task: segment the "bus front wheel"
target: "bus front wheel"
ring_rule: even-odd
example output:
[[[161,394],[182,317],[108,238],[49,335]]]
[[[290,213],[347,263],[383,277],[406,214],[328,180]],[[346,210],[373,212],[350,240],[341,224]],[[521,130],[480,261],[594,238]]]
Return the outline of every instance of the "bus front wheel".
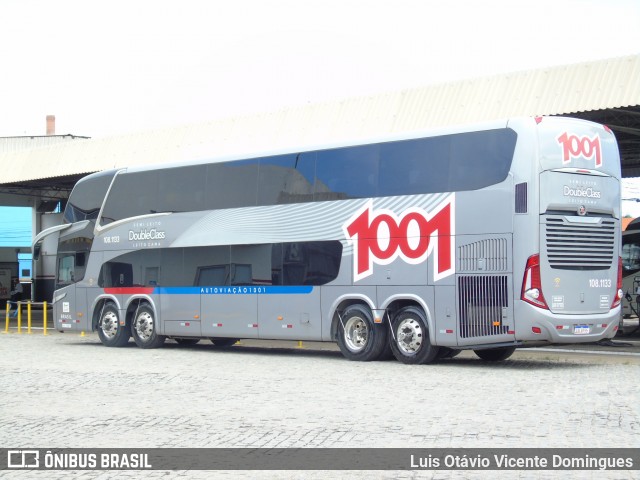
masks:
[[[367,307],[363,305],[351,305],[343,313],[342,317],[339,321],[337,336],[337,343],[343,355],[350,360],[363,361],[370,361],[379,359],[384,352],[387,344],[387,330],[383,324],[375,324],[372,315]]]
[[[425,316],[421,309],[414,307],[408,307],[401,310],[394,318],[392,323],[393,333],[393,337],[391,340],[391,347],[394,355],[398,361],[407,364],[423,364],[430,363],[437,359],[439,352],[439,347],[432,345],[430,342],[428,326]]]
[[[157,324],[153,310],[147,305],[142,305],[136,310],[132,324],[132,335],[137,346],[141,348],[156,348],[162,346],[167,337],[157,334]]]
[[[118,311],[114,304],[108,303],[110,304],[105,305],[101,312],[97,327],[99,338],[104,345],[110,347],[121,347],[126,345],[129,341],[130,335],[129,329],[124,325],[120,325]]]

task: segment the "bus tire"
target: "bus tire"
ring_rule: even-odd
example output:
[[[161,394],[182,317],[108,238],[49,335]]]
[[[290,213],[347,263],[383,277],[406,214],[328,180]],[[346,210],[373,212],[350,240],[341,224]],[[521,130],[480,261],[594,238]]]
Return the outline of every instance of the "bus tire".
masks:
[[[233,345],[239,341],[240,340],[235,338],[215,337],[210,337],[210,341],[217,347],[228,347]]]
[[[483,360],[488,361],[500,361],[508,359],[515,351],[515,347],[499,347],[501,348],[482,349],[478,350],[474,350],[474,352],[477,356]]]
[[[131,325],[131,329],[134,340],[138,347],[147,349],[150,348],[157,348],[163,345],[166,339],[166,336],[158,335],[157,330],[157,324],[154,312],[148,305],[142,305],[136,311]]]
[[[343,313],[342,320],[338,326],[337,337],[337,343],[342,353],[347,359],[357,361],[371,361],[379,359],[384,352],[387,342],[387,327],[383,324],[375,324],[371,313],[367,306],[355,304],[348,307]]]
[[[101,311],[97,326],[98,335],[101,341],[105,346],[112,347],[123,347],[128,343],[130,336],[130,332],[126,325],[120,325],[118,310],[114,304],[108,302]]]
[[[406,307],[399,312],[394,318],[392,322],[393,334],[391,341],[391,347],[394,355],[398,361],[407,364],[425,364],[430,363],[436,360],[440,349],[430,343],[428,326],[425,315],[422,310],[416,307]]]
[[[379,357],[376,359],[379,361],[384,361],[395,360],[395,359],[391,346],[390,341],[387,341],[383,350]],[[387,335],[387,338],[389,338],[389,335]]]

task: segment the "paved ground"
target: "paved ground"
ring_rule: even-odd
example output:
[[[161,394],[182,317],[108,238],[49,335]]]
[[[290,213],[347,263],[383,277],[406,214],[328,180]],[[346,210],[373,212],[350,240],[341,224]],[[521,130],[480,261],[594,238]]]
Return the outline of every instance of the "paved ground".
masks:
[[[471,352],[432,366],[406,366],[394,361],[363,363],[345,361],[333,345],[305,343],[302,349],[292,342],[249,342],[222,351],[207,342],[188,348],[169,342],[160,350],[140,350],[133,343],[122,349],[103,348],[96,334],[87,335],[50,333],[46,338],[39,329],[31,335],[6,334],[0,332],[0,447],[20,448],[215,447],[410,447],[414,448],[591,447],[640,447],[640,348],[637,338],[625,352],[611,347],[615,354],[569,353],[552,349],[519,351],[509,360],[495,365],[478,360]],[[340,472],[2,472],[4,478],[371,478],[489,478],[543,478],[637,478],[638,472],[354,472],[344,474]]]

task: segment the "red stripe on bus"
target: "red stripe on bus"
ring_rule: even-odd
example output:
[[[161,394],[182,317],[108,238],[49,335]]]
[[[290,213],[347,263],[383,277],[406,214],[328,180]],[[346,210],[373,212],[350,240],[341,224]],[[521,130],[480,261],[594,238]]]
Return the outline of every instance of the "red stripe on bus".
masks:
[[[105,288],[105,293],[110,294],[123,294],[127,295],[140,294],[152,294],[154,290],[154,287],[113,287],[109,288]]]

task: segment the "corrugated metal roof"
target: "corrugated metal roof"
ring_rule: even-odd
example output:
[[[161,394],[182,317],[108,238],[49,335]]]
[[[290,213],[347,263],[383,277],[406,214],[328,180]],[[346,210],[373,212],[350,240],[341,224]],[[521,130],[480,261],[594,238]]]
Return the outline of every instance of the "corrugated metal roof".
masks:
[[[0,137],[0,154],[50,146],[75,140],[85,140],[90,138],[88,137],[82,137],[69,134],[65,135],[31,136]]]
[[[250,116],[114,137],[76,142],[17,152],[0,153],[0,166],[12,166],[4,169],[0,184],[86,173],[117,167],[152,164],[277,150],[289,147],[329,144],[444,126],[472,123],[510,117],[561,114],[636,105],[640,105],[640,54],[629,56],[480,78],[293,108]]]

